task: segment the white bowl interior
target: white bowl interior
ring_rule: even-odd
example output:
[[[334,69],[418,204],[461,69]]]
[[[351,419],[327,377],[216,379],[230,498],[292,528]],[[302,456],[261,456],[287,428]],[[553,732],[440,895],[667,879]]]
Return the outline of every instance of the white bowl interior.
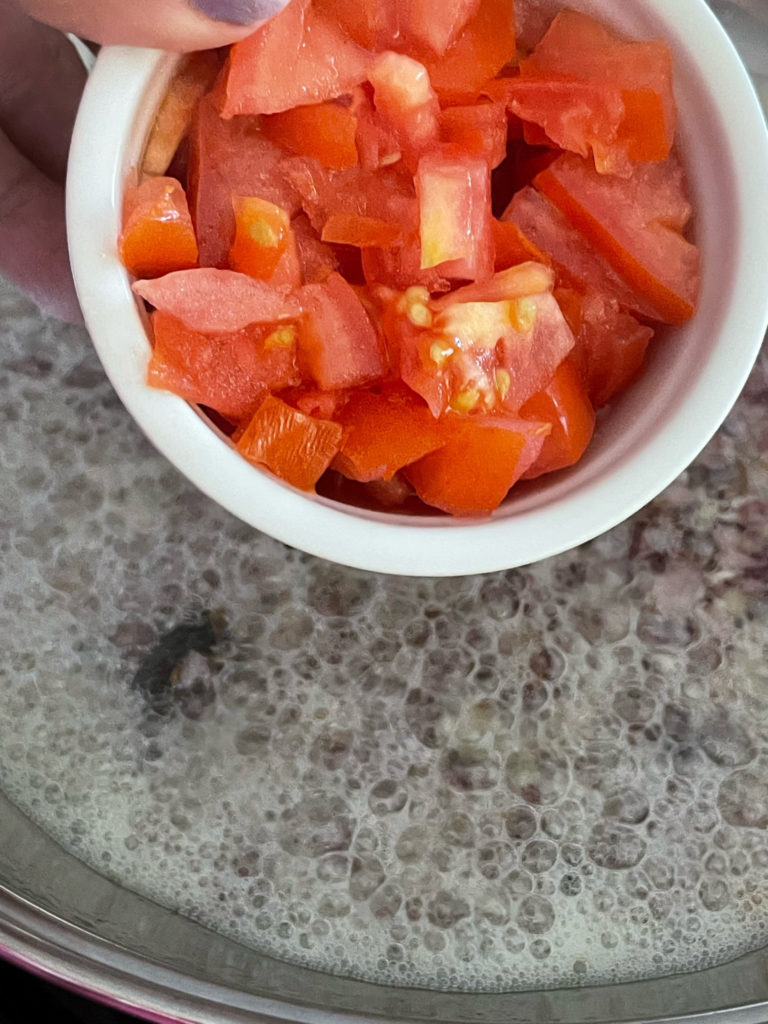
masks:
[[[72,265],[84,315],[99,356],[119,396],[153,443],[196,485],[238,517],[290,545],[347,565],[390,573],[444,576],[490,571],[529,563],[583,543],[625,519],[653,498],[691,462],[720,425],[739,394],[757,354],[768,322],[768,262],[764,254],[768,228],[768,143],[761,109],[738,55],[703,0],[646,0],[618,5],[605,0],[582,0],[569,6],[589,10],[637,38],[664,36],[675,51],[681,147],[690,180],[697,215],[693,234],[702,251],[703,276],[700,306],[695,318],[681,329],[660,331],[641,379],[602,417],[591,447],[577,467],[520,489],[488,520],[467,522],[435,517],[414,518],[354,508],[299,492],[245,462],[194,409],[175,396],[147,387],[144,380],[149,348],[144,323],[117,255],[123,185],[137,163],[157,106],[178,58],[157,51],[108,48],[102,52],[87,88],[73,140],[68,187],[68,217]],[[554,10],[563,5],[545,0]]]

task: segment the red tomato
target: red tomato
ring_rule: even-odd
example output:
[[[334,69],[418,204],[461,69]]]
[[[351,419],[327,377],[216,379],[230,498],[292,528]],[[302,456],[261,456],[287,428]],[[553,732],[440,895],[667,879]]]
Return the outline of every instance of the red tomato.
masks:
[[[335,418],[344,427],[344,435],[340,450],[334,462],[334,467],[348,477],[357,481],[390,480],[398,470],[439,447],[445,440],[443,431],[422,398],[400,382],[383,386],[378,392],[360,389],[354,392]]]
[[[516,225],[529,244],[545,254],[555,268],[562,282],[583,291],[590,289],[614,298],[622,308],[635,312],[644,317],[654,317],[656,311],[653,305],[634,291],[554,204],[531,186],[518,191],[501,218],[504,222]]]
[[[420,498],[427,504],[456,516],[487,516],[501,504],[512,486],[536,459],[549,429],[547,425],[496,416],[452,416],[445,417],[446,444],[405,469],[404,473]]]
[[[615,395],[626,388],[640,372],[648,345],[654,333],[650,327],[641,324],[631,316],[621,311],[616,300],[591,290],[585,294],[558,292],[558,299],[576,338],[574,358],[581,368],[589,397],[595,408],[601,408]]]
[[[407,38],[428,47],[433,54],[441,57],[457,39],[469,20],[476,14],[481,0],[404,0],[403,6],[406,12],[406,23],[400,27]]]
[[[690,216],[691,208],[687,198],[682,168],[674,156],[662,163],[637,165],[629,178],[598,174],[591,163],[573,154],[564,154],[537,176],[534,183],[569,219],[608,261],[638,296],[652,304],[659,320],[678,325],[693,316],[699,284],[699,256],[697,248],[683,237],[682,231]]]
[[[496,102],[481,102],[471,105],[450,107],[443,110],[440,116],[440,137],[443,142],[452,145],[463,152],[484,158],[492,169],[498,166],[505,159],[507,142],[507,116],[504,104]]]
[[[556,16],[547,32],[530,57],[520,63],[523,78],[538,79],[565,76],[580,82],[618,89],[624,110],[614,137],[604,139],[607,148],[605,170],[619,170],[627,159],[633,162],[662,161],[670,155],[676,124],[676,107],[672,84],[672,62],[669,49],[663,41],[627,41],[590,16],[576,11],[564,11]]]
[[[321,237],[324,242],[350,245],[361,248],[393,246],[401,237],[401,230],[397,225],[375,218],[352,213],[338,212],[330,215],[324,225]]]
[[[425,60],[432,84],[442,99],[475,94],[507,64],[514,61],[516,54],[516,43],[514,21],[514,8],[510,0],[481,0],[476,11],[454,42],[441,57]]]
[[[282,479],[300,489],[310,491],[327,468],[337,451],[341,440],[341,427],[334,423],[307,416],[270,394],[259,406],[237,443],[237,450],[247,459],[255,464],[265,466]]]
[[[192,330],[176,318],[158,311],[151,318],[154,342],[147,375],[148,383],[155,387],[171,391],[190,402],[208,406],[233,422],[238,422],[253,413],[269,389],[277,390],[298,384],[300,379],[296,361],[296,331],[289,327],[267,327],[252,325],[239,331],[216,334],[205,334]]]
[[[300,363],[321,388],[330,390],[355,386],[377,380],[384,375],[386,368],[381,343],[359,298],[349,284],[338,273],[332,273],[324,283],[306,285],[300,292],[300,300],[304,313],[300,327],[299,343]]]
[[[262,117],[260,124],[262,133],[270,140],[297,154],[316,158],[326,167],[338,170],[358,166],[358,153],[356,143],[358,120],[351,108],[335,101],[328,101],[323,103],[297,107],[275,114]]]
[[[314,7],[328,18],[337,22],[349,36],[361,46],[370,50],[383,50],[392,48],[400,37],[401,2],[393,3],[389,0],[314,0]]]
[[[357,120],[356,143],[360,167],[367,169],[376,169],[397,163],[401,158],[400,148],[393,131],[376,109],[373,100],[373,90],[369,83],[365,83],[351,93],[351,108]]]
[[[533,464],[523,475],[528,479],[573,465],[580,459],[592,438],[595,422],[595,414],[575,365],[568,357],[561,363],[547,387],[534,395],[521,407],[520,414],[523,418],[550,424],[552,429],[544,440],[541,451]]]
[[[322,282],[338,269],[338,261],[331,246],[323,243],[307,217],[302,213],[293,220],[291,225],[294,233],[299,264],[301,269],[301,275],[305,284]]]
[[[306,0],[291,0],[288,6],[245,39],[233,46],[230,52],[223,116],[229,118],[241,114],[271,114],[336,98],[365,80],[371,56],[352,41],[336,23]]]
[[[437,96],[431,86],[426,68],[411,57],[389,51],[376,56],[367,75],[374,91],[374,106],[389,128],[407,165],[414,171],[420,155],[438,140],[440,108]]]
[[[442,275],[452,280],[475,280],[490,276],[493,271],[493,260],[490,193],[490,167],[483,158],[436,152],[420,159],[416,181],[419,204],[421,255],[421,269],[439,268]]]
[[[292,234],[289,217],[286,211],[257,197],[235,197],[233,203],[236,224],[235,235],[229,256],[229,263],[233,270],[264,280],[271,280],[281,260],[292,244]]]
[[[274,285],[237,272],[210,268],[201,268],[185,271],[178,271],[157,279],[137,281],[133,287],[135,292],[157,309],[181,320],[193,330],[211,334],[236,331],[253,323],[272,323],[297,319],[300,313],[299,304],[287,288]]]
[[[192,217],[200,243],[200,262],[202,266],[226,267],[230,248],[235,235],[234,196],[256,196],[280,207],[293,216],[299,209],[299,196],[281,169],[281,162],[285,157],[284,151],[263,136],[254,120],[246,118],[224,121],[219,115],[214,98],[210,94],[199,104],[192,126],[190,140],[188,191]]]
[[[119,241],[120,257],[127,269],[137,277],[157,277],[172,271],[195,267],[198,261],[198,247],[184,190],[180,182],[168,177],[147,178],[141,185],[128,188],[125,196],[123,214],[123,230]]]

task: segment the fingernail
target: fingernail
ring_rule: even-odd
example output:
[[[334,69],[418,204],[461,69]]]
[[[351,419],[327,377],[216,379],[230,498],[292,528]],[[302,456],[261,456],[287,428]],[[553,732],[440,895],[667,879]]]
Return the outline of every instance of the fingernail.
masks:
[[[248,25],[269,19],[275,15],[286,6],[286,0],[188,0],[191,6],[216,21],[239,25]]]

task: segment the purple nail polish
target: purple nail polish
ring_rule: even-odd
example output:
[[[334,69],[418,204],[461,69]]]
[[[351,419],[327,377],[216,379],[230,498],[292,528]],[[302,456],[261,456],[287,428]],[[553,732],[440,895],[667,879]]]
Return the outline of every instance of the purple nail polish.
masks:
[[[238,25],[248,25],[271,18],[286,6],[287,0],[188,0],[191,6],[203,13],[213,20]]]

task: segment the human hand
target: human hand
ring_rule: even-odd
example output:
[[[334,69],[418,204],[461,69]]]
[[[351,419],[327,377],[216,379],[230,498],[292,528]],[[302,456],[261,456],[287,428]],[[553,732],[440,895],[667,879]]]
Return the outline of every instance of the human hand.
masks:
[[[64,210],[64,185],[70,137],[87,72],[63,32],[70,32],[96,43],[147,46],[183,51],[226,45],[252,32],[258,23],[280,11],[287,0],[137,0],[132,4],[122,0],[0,0],[0,274],[14,282],[47,313],[75,323],[81,319],[68,262]]]

